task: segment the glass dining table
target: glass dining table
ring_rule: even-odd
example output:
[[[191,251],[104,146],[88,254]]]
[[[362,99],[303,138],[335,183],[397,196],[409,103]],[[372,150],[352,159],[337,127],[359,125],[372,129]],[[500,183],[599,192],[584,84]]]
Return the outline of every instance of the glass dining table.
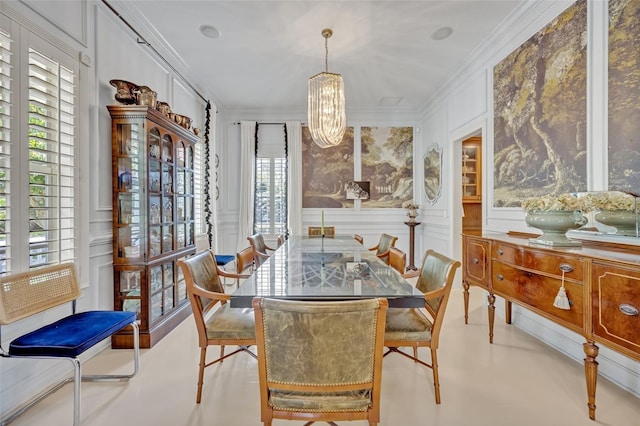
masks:
[[[406,280],[394,269],[386,264],[350,236],[337,236],[333,238],[312,238],[305,236],[292,236],[254,271],[231,295],[231,307],[251,307],[253,297],[263,297],[298,300],[347,300],[378,297],[387,298],[390,307],[424,307],[424,295]]]

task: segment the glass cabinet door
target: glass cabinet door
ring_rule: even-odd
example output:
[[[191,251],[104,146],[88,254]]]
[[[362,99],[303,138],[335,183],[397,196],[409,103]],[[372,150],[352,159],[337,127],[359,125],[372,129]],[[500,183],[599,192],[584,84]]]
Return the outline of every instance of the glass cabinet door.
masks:
[[[141,165],[139,155],[142,149],[140,132],[142,127],[135,123],[119,123],[116,127],[117,142],[114,149],[116,182],[114,185],[115,189],[114,223],[115,257],[127,262],[141,259],[144,254],[143,227],[142,209],[140,196],[141,190],[141,181],[140,177]]]
[[[480,201],[481,197],[481,167],[480,144],[464,142],[462,146],[462,189],[463,201]]]

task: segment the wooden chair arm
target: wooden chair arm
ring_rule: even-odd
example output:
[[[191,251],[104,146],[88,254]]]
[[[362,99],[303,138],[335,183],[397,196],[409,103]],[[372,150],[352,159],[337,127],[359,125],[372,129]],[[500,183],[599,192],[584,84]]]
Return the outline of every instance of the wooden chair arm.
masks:
[[[388,250],[382,253],[378,254],[375,255],[379,258],[382,259],[388,258],[390,253],[390,250]]]
[[[425,301],[431,300],[440,297],[444,295],[445,291],[445,287],[440,287],[442,288],[425,293],[424,292]]]
[[[255,255],[261,258],[266,258],[264,259],[271,257],[268,254],[257,251],[254,251]]]
[[[225,301],[230,301],[231,295],[229,294],[213,292],[207,290],[195,284],[193,286],[193,293],[198,296],[205,297],[209,299],[222,301],[227,302]]]
[[[420,276],[421,270],[415,270],[413,271],[404,273],[403,275],[402,273],[403,278],[407,279],[408,278],[415,278]]]
[[[218,274],[221,276],[228,278],[241,279],[245,279],[250,277],[250,275],[240,274],[229,272],[226,271],[222,269],[218,269]]]
[[[372,251],[377,251],[379,247],[379,244],[373,247],[368,248],[367,250]]]

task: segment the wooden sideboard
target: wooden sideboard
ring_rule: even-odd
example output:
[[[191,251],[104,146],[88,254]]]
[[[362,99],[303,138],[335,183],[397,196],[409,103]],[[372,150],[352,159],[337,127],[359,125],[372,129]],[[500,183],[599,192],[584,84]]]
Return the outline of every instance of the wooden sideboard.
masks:
[[[595,398],[598,364],[596,360],[599,348],[596,343],[602,344],[633,359],[640,360],[640,247],[634,246],[584,242],[581,248],[556,248],[531,244],[523,234],[518,236],[486,233],[481,236],[463,234],[463,277],[465,316],[465,323],[468,323],[469,288],[473,284],[488,291],[489,340],[492,344],[495,313],[495,296],[503,297],[506,302],[505,321],[511,324],[511,304],[515,303],[584,336],[586,340],[583,347],[586,356],[584,360],[588,399],[589,418],[595,419]],[[569,301],[569,309],[562,309],[554,306],[554,301],[563,282]]]

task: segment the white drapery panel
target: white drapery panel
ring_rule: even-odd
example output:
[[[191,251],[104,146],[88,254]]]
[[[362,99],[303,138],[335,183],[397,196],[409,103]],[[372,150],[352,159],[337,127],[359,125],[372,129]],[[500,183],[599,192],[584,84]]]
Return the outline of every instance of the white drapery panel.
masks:
[[[302,179],[302,152],[301,123],[298,121],[288,121],[285,123],[287,128],[288,150],[288,222],[291,235],[302,235],[302,187],[301,183]]]
[[[242,121],[240,124],[241,128],[240,135],[241,142],[240,157],[240,168],[241,172],[240,185],[239,228],[237,251],[241,250],[249,245],[247,237],[253,234],[254,191],[255,177],[255,137],[256,121]]]

